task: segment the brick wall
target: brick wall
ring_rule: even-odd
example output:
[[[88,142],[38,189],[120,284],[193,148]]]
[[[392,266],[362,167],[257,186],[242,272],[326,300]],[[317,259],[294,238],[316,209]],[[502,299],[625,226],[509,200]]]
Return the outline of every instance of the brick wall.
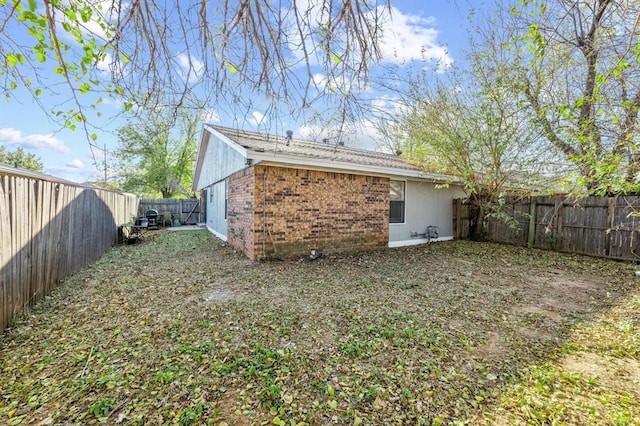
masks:
[[[227,242],[235,248],[243,252],[251,258],[256,258],[254,239],[255,228],[254,213],[254,198],[255,180],[254,167],[250,167],[232,175],[228,178],[227,225]]]
[[[254,228],[253,255],[245,251],[252,258],[262,257],[264,248],[267,257],[292,258],[316,249],[324,253],[351,250],[359,250],[374,247],[384,247],[388,246],[389,179],[369,176],[257,165],[253,168],[255,177],[254,196]],[[264,198],[263,185],[267,190]],[[263,207],[266,200],[266,211]]]

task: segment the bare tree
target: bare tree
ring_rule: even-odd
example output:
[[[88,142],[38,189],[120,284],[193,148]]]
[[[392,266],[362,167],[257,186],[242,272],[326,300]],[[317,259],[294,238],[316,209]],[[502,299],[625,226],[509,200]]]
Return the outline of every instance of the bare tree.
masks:
[[[462,184],[468,198],[471,222],[470,233],[471,239],[482,239],[486,215],[501,216],[500,201],[505,194],[511,191],[545,191],[557,184],[557,163],[540,132],[531,125],[531,112],[518,95],[510,78],[513,71],[508,52],[502,49],[504,32],[485,33],[480,43],[473,43],[468,58],[469,68],[452,68],[440,75],[422,71],[410,78],[410,89],[402,94],[403,106],[395,109],[400,121],[387,120],[387,130],[397,149],[405,156],[428,171],[445,173],[451,176],[451,180]]]
[[[558,0],[542,3],[520,0],[520,6],[507,12],[514,30],[520,31],[520,36],[512,39],[509,48],[518,67],[512,78],[520,84],[520,89],[536,116],[535,123],[559,151],[578,168],[580,180],[591,194],[626,192],[637,192],[640,187],[640,128],[637,123],[640,109],[640,2],[620,0]]]
[[[126,110],[172,108],[176,111],[187,104],[223,108],[236,115],[247,115],[258,98],[268,102],[268,113],[299,114],[324,95],[336,92],[336,84],[317,85],[313,75],[321,72],[328,81],[367,82],[370,65],[380,58],[379,42],[382,21],[388,16],[389,0],[245,0],[195,1],[115,0],[108,2],[94,0],[44,1],[40,4],[34,1],[7,0],[7,4],[0,9],[0,79],[4,96],[10,99],[18,88],[27,89],[37,103],[45,90],[61,99],[59,106],[48,114],[70,128],[83,126],[91,141],[96,137],[91,128],[90,110],[102,101],[102,96],[113,96],[123,100]]]

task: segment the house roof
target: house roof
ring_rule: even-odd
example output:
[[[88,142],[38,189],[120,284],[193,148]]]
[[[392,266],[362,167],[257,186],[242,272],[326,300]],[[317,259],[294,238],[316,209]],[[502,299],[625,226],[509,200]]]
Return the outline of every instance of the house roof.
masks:
[[[322,143],[294,138],[288,141],[285,135],[279,136],[208,124],[204,129],[201,145],[199,149],[194,178],[194,187],[204,161],[203,156],[206,150],[206,146],[209,142],[206,132],[216,133],[223,136],[223,140],[255,164],[259,162],[276,165],[310,167],[355,173],[361,173],[391,176],[408,177],[424,179],[440,183],[450,183],[455,179],[446,175],[426,172],[420,168],[409,163],[404,159],[396,155],[348,147],[332,143]]]
[[[421,169],[408,163],[400,157],[390,154],[347,147],[332,143],[321,143],[293,138],[287,143],[286,136],[278,136],[218,126],[209,126],[243,147],[250,153],[269,154],[273,156],[281,155],[302,157],[367,165],[415,171],[421,171]]]

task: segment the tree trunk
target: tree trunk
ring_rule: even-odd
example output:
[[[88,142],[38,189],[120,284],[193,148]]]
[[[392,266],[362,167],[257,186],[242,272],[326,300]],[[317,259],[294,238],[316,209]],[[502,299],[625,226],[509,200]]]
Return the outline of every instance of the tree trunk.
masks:
[[[474,194],[469,197],[469,217],[470,221],[469,232],[469,238],[473,241],[483,241],[486,235],[484,227],[484,221],[486,212],[483,203],[483,197],[480,195]]]

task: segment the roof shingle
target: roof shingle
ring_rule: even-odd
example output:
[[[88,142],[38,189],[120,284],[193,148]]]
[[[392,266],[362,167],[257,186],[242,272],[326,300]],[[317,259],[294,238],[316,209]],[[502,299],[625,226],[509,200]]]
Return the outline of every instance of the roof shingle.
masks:
[[[286,137],[266,134],[213,125],[208,126],[212,128],[246,149],[250,157],[252,152],[261,153],[271,153],[275,157],[282,155],[357,164],[420,172],[420,168],[410,164],[400,157],[390,154],[347,147],[331,143],[331,144],[320,143],[298,139],[291,139],[288,145]]]

